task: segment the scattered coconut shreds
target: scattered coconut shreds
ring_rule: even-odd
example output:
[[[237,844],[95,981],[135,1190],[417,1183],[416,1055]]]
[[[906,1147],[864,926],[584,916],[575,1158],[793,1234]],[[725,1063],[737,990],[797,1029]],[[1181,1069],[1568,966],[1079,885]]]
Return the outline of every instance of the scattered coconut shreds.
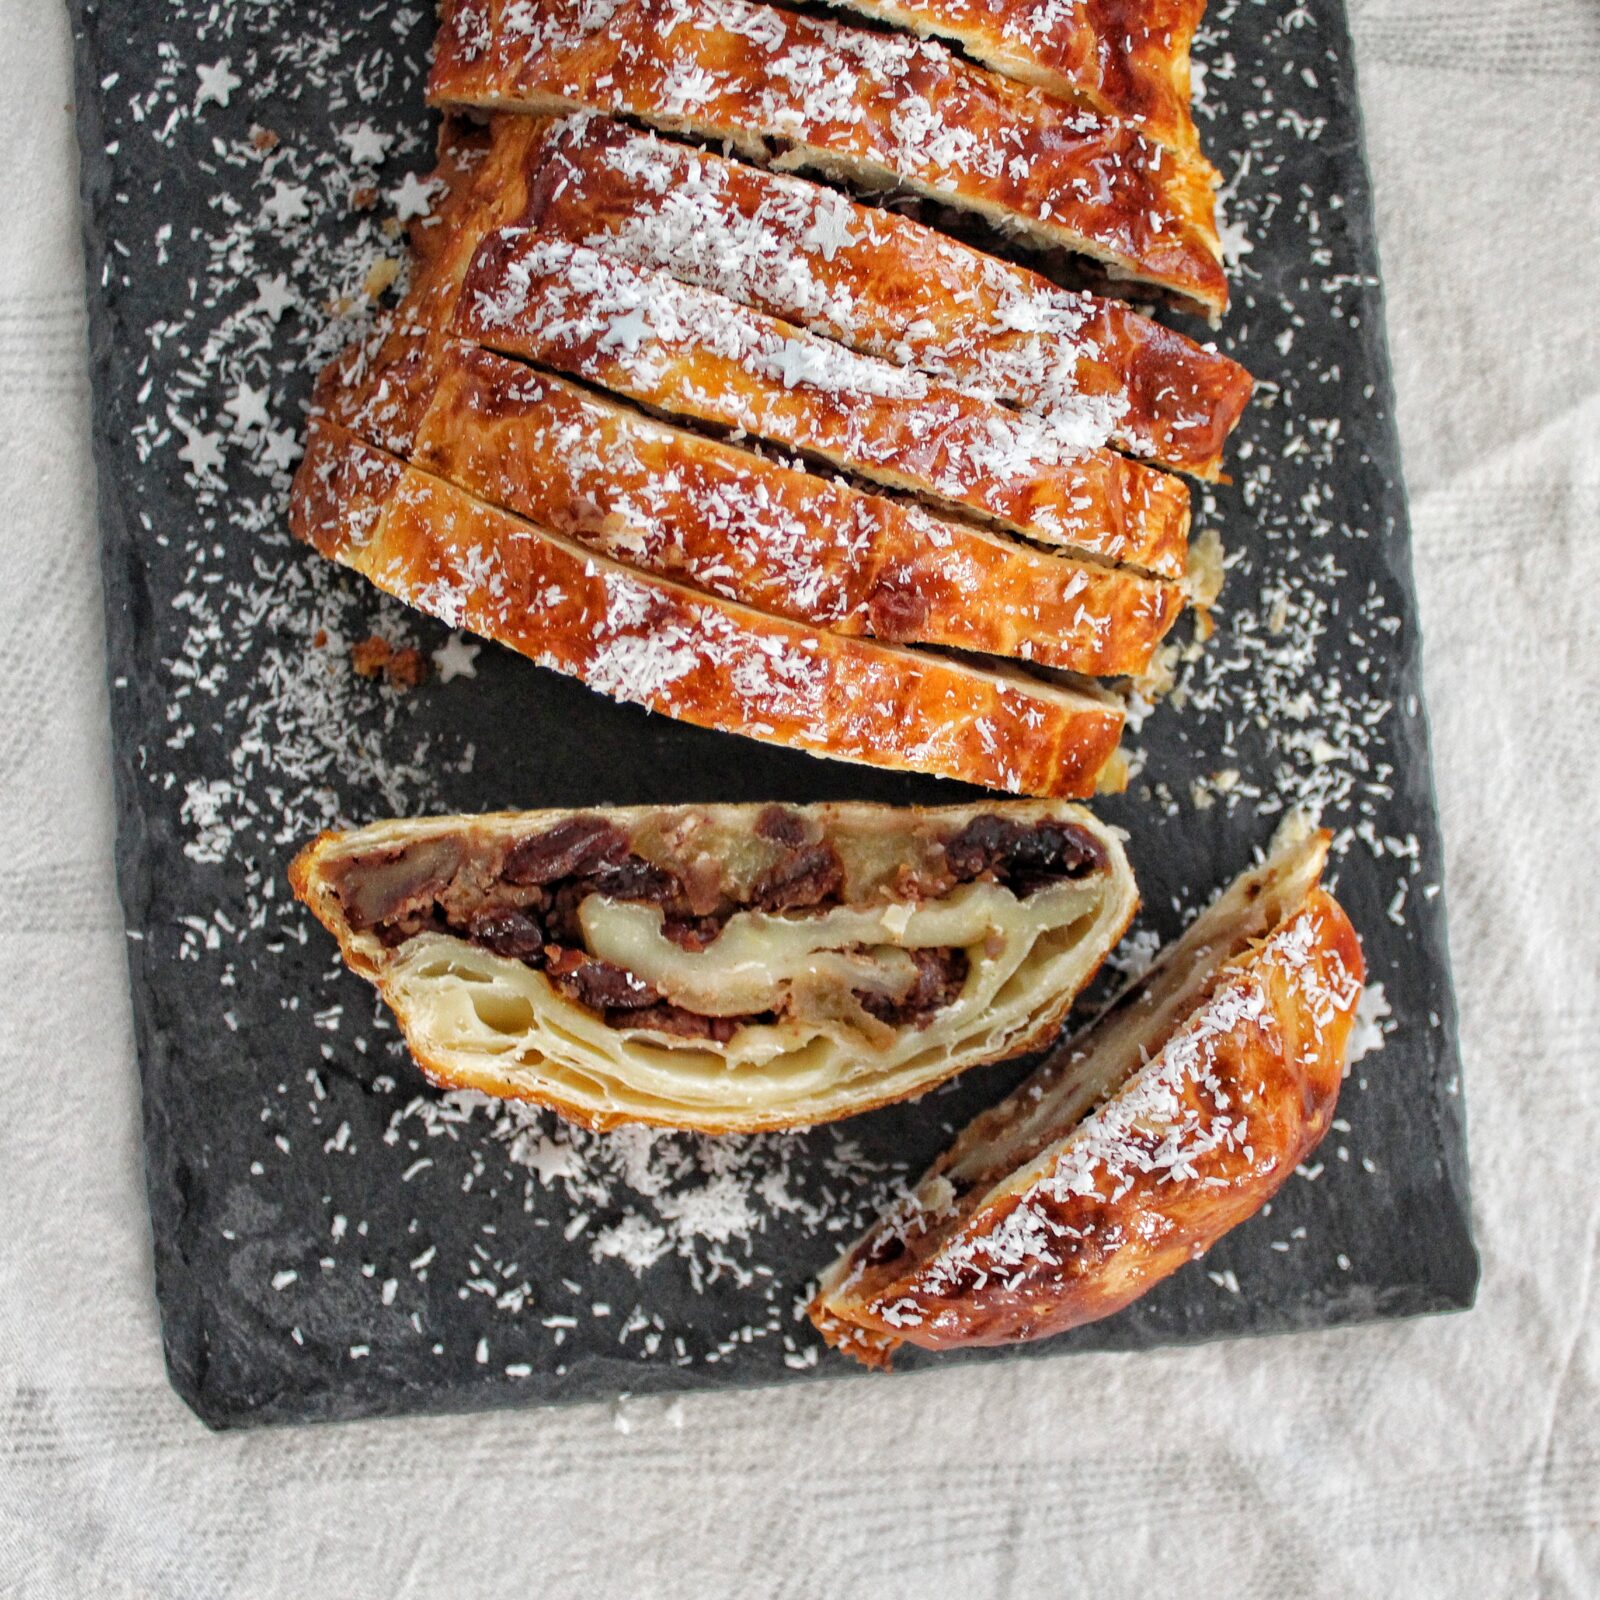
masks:
[[[475,677],[478,645],[435,626],[290,543],[284,515],[313,374],[406,289],[397,224],[428,225],[433,124],[421,102],[433,8],[403,4],[365,16],[334,0],[227,7],[172,0],[159,44],[135,36],[99,65],[113,191],[97,213],[109,240],[100,290],[131,337],[115,341],[116,444],[143,467],[122,506],[150,576],[151,617],[135,643],[154,655],[147,683],[116,679],[120,725],[148,731],[132,765],[146,811],[174,829],[190,870],[156,886],[152,923],[129,931],[138,962],[188,962],[193,1056],[231,1076],[217,1159],[238,1177],[220,1214],[202,1214],[260,1281],[257,1312],[296,1346],[329,1361],[372,1361],[406,1347],[486,1382],[561,1379],[579,1344],[671,1366],[715,1366],[759,1345],[784,1369],[814,1367],[819,1349],[797,1314],[809,1271],[855,1234],[919,1166],[882,1122],[731,1141],[632,1130],[590,1135],[529,1107],[422,1089],[386,1012],[289,898],[282,872],[291,849],[328,825],[430,811],[469,792],[474,752],[423,713],[448,683]],[[1391,576],[1351,590],[1391,534],[1378,508],[1355,505],[1333,485],[1355,419],[1377,403],[1337,368],[1369,286],[1345,273],[1341,200],[1289,175],[1324,135],[1315,97],[1283,62],[1325,51],[1310,8],[1219,0],[1200,35],[1201,122],[1223,174],[1235,298],[1223,342],[1264,380],[1229,457],[1235,489],[1196,492],[1196,529],[1220,531],[1227,569],[1208,645],[1172,647],[1130,725],[1135,781],[1123,820],[1136,831],[1170,818],[1273,817],[1302,806],[1336,829],[1338,855],[1380,863],[1393,929],[1368,930],[1403,951],[1406,920],[1433,898],[1421,846],[1394,808],[1395,743],[1420,708],[1390,690],[1406,641]],[[974,1083],[924,1101],[929,1143],[1003,1085]],[[299,1255],[245,1254],[296,1205],[307,1243]],[[1350,1185],[1368,1178],[1359,1120],[1322,1180]],[[1396,1031],[1377,970],[1360,1032],[1363,1052]],[[1116,959],[1125,974],[1148,963],[1156,940],[1145,930]],[[1252,1291],[1229,1271],[1212,1278],[1227,1297]],[[1303,269],[1270,279],[1261,264],[1288,257]],[[365,641],[374,677],[352,669]],[[352,1303],[370,1324],[348,1338]]]

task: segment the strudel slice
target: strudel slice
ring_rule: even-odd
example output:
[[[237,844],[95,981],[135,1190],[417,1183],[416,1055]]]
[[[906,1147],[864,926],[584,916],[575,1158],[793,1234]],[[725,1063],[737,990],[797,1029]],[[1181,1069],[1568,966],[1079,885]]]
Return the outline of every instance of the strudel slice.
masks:
[[[1015,532],[1177,578],[1184,571],[1189,517],[1189,492],[1181,480],[1105,449],[1084,452],[1045,418],[1009,409],[917,371],[859,353],[714,293],[537,232],[506,228],[485,238],[472,262],[457,305],[455,327],[465,337],[617,391],[644,404],[781,443],[890,486],[983,514]]]
[[[334,423],[314,421],[291,499],[291,528],[300,539],[401,599],[450,624],[495,640],[598,691],[689,722],[843,760],[943,776],[1026,795],[1082,797],[1125,780],[1118,744],[1125,710],[1115,696],[816,630],[621,565],[362,442]]]
[[[1140,980],[1086,1030],[1062,1046],[1013,1094],[969,1125],[917,1186],[826,1274],[810,1310],[828,1341],[869,1365],[886,1365],[902,1343],[936,1350],[1041,1338],[1118,1311],[1260,1208],[1324,1136],[1333,1114],[1364,970],[1359,942],[1341,907],[1318,883],[1327,848],[1326,833],[1283,844],[1263,866],[1241,877]]]
[[[1215,174],[1201,159],[1156,144],[1130,122],[1109,118],[965,62],[938,44],[813,19],[746,0],[447,0],[428,88],[434,105],[539,112],[592,108],[732,145],[753,158],[767,157],[874,187],[896,186],[973,213],[1035,245],[1087,253],[1114,275],[1169,291],[1216,319],[1228,304],[1212,195]]]
[[[902,643],[930,643],[1018,658],[1089,675],[1139,674],[1184,606],[1180,585],[1049,553],[850,486],[675,427],[475,346],[453,343],[441,347],[425,372],[431,393],[404,456],[475,495],[622,562],[815,627]]]
[[[525,150],[526,222],[543,232],[691,282],[885,360],[916,367],[1049,416],[1062,433],[1090,449],[1111,442],[1139,456],[1212,480],[1220,476],[1223,446],[1249,400],[1254,383],[1242,366],[1116,301],[1058,287],[1037,273],[985,254],[899,213],[861,205],[825,186],[690,148],[603,118],[577,115],[546,126],[531,118],[496,117],[491,125],[496,156],[513,167],[518,146]]]
[[[1205,10],[1202,0],[965,0],[835,0],[843,7],[920,34],[955,41],[972,57],[1008,75],[1115,116],[1134,119],[1149,136],[1180,151],[1196,152],[1198,141],[1191,112],[1190,47]]]
[[[379,987],[421,1068],[437,1084],[541,1102],[594,1129],[632,1122],[723,1133],[812,1125],[925,1091],[960,1071],[1045,1042],[1132,917],[1137,891],[1116,835],[1078,807],[1035,803],[920,810],[854,803],[810,806],[671,806],[394,821],[317,839],[291,867],[294,889],[335,937],[348,964]]]

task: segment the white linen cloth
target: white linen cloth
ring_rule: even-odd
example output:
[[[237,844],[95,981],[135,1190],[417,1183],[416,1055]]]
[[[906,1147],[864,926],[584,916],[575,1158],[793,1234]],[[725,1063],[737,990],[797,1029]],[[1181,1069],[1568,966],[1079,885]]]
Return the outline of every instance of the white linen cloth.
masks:
[[[165,1385],[152,1289],[120,923],[113,885],[109,763],[67,22],[57,0],[0,0],[0,160],[9,202],[0,265],[0,542],[0,953],[0,1594],[28,1596],[510,1595],[1095,1596],[1595,1595],[1600,1592],[1600,1349],[1594,1300],[1600,1195],[1589,1144],[1600,1116],[1600,850],[1598,843],[1600,652],[1600,7],[1591,0],[1356,0],[1354,14],[1413,513],[1463,1028],[1476,1220],[1485,1273],[1478,1309],[1458,1317],[1177,1351],[996,1365],[923,1377],[512,1415],[208,1435]]]

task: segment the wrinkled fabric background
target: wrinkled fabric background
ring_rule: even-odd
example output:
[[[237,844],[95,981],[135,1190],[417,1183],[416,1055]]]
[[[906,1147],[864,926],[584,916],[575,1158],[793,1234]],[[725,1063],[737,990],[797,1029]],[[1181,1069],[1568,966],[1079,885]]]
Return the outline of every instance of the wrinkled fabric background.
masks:
[[[1412,506],[1465,1052],[1476,1221],[1485,1274],[1478,1308],[1456,1318],[1182,1351],[986,1366],[916,1379],[535,1413],[210,1437],[165,1385],[152,1295],[120,925],[112,878],[111,800],[66,14],[53,0],[0,0],[0,157],[8,198],[0,287],[0,953],[0,1594],[28,1596],[815,1595],[1219,1595],[1594,1595],[1600,1592],[1600,1347],[1592,1305],[1600,1234],[1595,1039],[1600,1027],[1599,739],[1590,720],[1600,684],[1600,8],[1591,0],[1352,0]]]

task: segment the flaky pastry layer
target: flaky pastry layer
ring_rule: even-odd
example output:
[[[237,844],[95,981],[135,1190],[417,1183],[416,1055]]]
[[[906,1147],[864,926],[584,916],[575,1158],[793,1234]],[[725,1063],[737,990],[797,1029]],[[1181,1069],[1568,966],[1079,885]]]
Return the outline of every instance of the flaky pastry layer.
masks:
[[[636,1122],[722,1133],[811,1125],[923,1091],[965,1069],[1046,1040],[1132,916],[1137,892],[1116,835],[1075,806],[1027,803],[923,810],[866,805],[645,807],[387,822],[318,839],[293,864],[294,889],[335,936],[349,965],[380,988],[422,1069],[438,1084],[537,1101],[593,1128]]]

